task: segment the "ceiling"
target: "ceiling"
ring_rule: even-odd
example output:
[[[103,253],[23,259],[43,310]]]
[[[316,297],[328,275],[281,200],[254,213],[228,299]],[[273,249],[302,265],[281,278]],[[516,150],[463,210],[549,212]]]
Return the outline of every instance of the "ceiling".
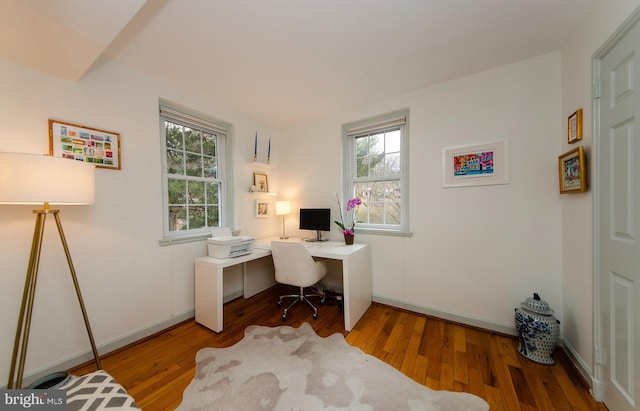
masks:
[[[0,58],[71,81],[77,81],[110,59],[194,93],[201,93],[215,101],[273,127],[285,127],[305,122],[348,108],[386,99],[399,94],[480,71],[561,49],[576,30],[595,0],[149,0],[0,0]]]

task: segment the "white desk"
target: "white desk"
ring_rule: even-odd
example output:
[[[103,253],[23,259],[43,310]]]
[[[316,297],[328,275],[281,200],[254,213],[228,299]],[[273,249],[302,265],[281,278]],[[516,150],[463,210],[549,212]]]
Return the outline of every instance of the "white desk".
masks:
[[[256,293],[256,284],[247,284],[246,262],[271,255],[270,245],[272,240],[278,240],[278,237],[256,240],[253,253],[238,257],[223,259],[208,257],[202,257],[195,260],[195,321],[217,332],[221,332],[223,328],[223,268],[243,263],[245,283],[245,297]],[[343,301],[345,329],[349,332],[371,304],[371,263],[369,246],[365,244],[346,245],[341,242],[323,242],[305,243],[310,254],[315,257],[333,259],[342,261]],[[271,279],[264,282],[264,290],[273,283]],[[299,241],[299,239],[292,239],[288,241]],[[250,286],[251,292],[247,292]]]

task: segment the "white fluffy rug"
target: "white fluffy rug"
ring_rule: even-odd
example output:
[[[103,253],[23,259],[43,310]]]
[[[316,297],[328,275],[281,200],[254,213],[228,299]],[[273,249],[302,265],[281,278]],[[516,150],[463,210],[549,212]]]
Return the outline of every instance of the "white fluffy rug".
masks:
[[[341,334],[335,334],[327,338],[317,336],[311,326],[305,323],[298,329],[287,326],[274,327],[252,326],[246,328],[244,339],[229,348],[206,348],[199,351],[196,357],[196,375],[184,393],[180,411],[215,410],[407,410],[460,411],[489,410],[489,405],[485,401],[471,394],[432,390],[417,383],[389,365],[349,345]]]

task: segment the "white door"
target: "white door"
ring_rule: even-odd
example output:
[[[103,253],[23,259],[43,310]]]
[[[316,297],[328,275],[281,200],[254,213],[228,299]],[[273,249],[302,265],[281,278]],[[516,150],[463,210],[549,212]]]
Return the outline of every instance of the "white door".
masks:
[[[596,120],[597,136],[596,156],[598,160],[596,182],[598,254],[597,261],[597,282],[599,334],[596,359],[603,388],[603,400],[609,409],[619,411],[640,410],[640,98],[638,94],[640,83],[640,24],[636,23],[599,62],[599,70],[595,70],[600,83],[600,98],[596,102],[596,118],[599,105],[599,128]]]

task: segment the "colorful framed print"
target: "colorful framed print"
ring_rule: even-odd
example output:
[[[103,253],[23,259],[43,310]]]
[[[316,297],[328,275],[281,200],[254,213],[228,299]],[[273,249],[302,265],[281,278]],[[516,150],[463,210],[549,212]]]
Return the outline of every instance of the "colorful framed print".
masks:
[[[98,167],[119,170],[121,169],[120,134],[118,133],[50,119],[49,122],[49,155],[90,163]]]
[[[574,143],[582,139],[582,109],[577,109],[572,115],[568,117],[568,143]]]
[[[587,189],[585,156],[583,147],[580,146],[558,157],[559,177],[559,190],[561,194],[568,193],[572,193],[585,192]]]
[[[442,183],[443,187],[452,187],[509,184],[508,141],[497,141],[480,144],[459,146],[444,148],[442,153],[443,170]]]

